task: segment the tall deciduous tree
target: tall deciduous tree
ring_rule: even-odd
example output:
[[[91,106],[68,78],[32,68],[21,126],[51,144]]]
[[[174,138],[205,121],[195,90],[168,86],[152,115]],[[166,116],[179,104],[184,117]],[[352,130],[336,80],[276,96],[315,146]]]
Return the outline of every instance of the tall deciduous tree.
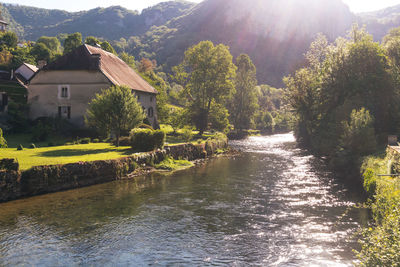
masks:
[[[127,132],[142,122],[145,117],[141,106],[132,92],[130,88],[123,86],[112,86],[111,88],[104,90],[99,94],[96,94],[96,96],[89,105],[85,119],[87,125],[95,128],[101,132],[109,135],[113,132],[116,136],[117,146],[119,146],[119,140],[122,133]]]
[[[236,60],[237,71],[236,76],[235,83],[236,91],[231,101],[229,110],[230,112],[231,120],[235,127],[235,129],[248,129],[251,127],[254,117],[256,111],[258,106],[257,99],[257,92],[256,88],[257,84],[256,72],[256,68],[248,55],[242,53]]]
[[[65,39],[64,44],[64,54],[66,54],[72,51],[81,45],[82,45],[82,34],[78,32],[77,33],[69,34],[67,38]]]
[[[230,97],[234,91],[234,80],[236,73],[236,67],[232,61],[232,57],[227,46],[220,44],[216,46],[210,41],[203,41],[198,44],[188,49],[185,53],[184,61],[178,66],[174,68],[176,80],[184,86],[190,103],[189,109],[194,123],[201,134],[205,131],[208,125],[209,115],[213,104],[219,104],[224,103],[226,99]]]
[[[55,37],[54,37],[43,36],[39,38],[36,43],[42,43],[53,53],[51,54],[56,54],[60,53],[61,47],[60,41]]]

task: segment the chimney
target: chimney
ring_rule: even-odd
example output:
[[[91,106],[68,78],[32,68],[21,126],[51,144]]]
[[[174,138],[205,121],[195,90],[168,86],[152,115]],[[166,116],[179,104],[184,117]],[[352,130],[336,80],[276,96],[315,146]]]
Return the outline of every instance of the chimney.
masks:
[[[40,69],[44,69],[42,68],[44,67],[47,65],[47,61],[43,60],[39,60],[38,62],[38,66],[36,66]]]

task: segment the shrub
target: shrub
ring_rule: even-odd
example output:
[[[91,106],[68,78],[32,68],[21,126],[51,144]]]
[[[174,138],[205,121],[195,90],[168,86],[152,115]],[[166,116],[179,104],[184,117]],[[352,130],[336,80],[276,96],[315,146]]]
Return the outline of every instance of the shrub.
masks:
[[[191,141],[193,137],[193,133],[191,128],[186,126],[182,130],[182,137],[185,142],[187,142]]]
[[[0,148],[7,148],[7,142],[3,136],[3,132],[1,128],[0,129]]]
[[[37,142],[44,141],[52,134],[53,130],[53,129],[50,123],[48,122],[39,120],[36,125],[32,128],[32,141]]]
[[[101,141],[97,138],[96,138],[91,141],[94,143],[99,143]]]
[[[83,138],[79,140],[78,141],[79,144],[88,144],[92,141],[91,140],[88,136],[88,138]]]
[[[139,124],[136,128],[145,129],[155,130],[150,126],[151,125],[144,123]]]
[[[137,151],[150,151],[161,148],[163,147],[165,140],[165,133],[161,130],[139,129],[133,129],[130,134],[130,146]]]
[[[130,146],[131,144],[131,138],[127,136],[122,136],[124,137],[120,137],[119,141],[119,145],[122,146]],[[116,144],[116,140],[115,140],[113,141],[113,145],[117,146],[116,145],[118,144]]]
[[[31,149],[35,149],[36,147],[37,146],[33,143],[32,143],[29,148]]]
[[[49,142],[48,145],[48,147],[50,147],[54,146],[54,143],[53,142]]]
[[[24,149],[22,145],[20,143],[17,148],[17,150],[22,151]]]

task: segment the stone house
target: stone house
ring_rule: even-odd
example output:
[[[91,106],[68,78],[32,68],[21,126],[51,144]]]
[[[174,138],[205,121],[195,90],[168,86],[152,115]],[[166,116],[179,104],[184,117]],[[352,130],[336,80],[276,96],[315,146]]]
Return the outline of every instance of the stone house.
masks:
[[[84,126],[84,118],[88,105],[96,94],[101,92],[102,89],[106,89],[113,85],[128,86],[136,96],[143,108],[152,127],[158,127],[156,108],[156,96],[158,92],[130,67],[123,61],[113,54],[105,51],[100,48],[87,45],[82,45],[73,51],[61,57],[38,71],[31,79],[28,86],[28,103],[30,106],[30,118],[35,119],[41,117],[62,117],[67,119],[78,126]]]

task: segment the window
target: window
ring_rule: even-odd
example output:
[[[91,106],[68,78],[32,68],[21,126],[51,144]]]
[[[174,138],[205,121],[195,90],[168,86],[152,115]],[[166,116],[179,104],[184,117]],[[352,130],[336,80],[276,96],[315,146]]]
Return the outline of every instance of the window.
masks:
[[[71,107],[69,106],[59,106],[58,109],[58,116],[61,118],[65,118],[70,119],[71,117]]]
[[[59,99],[69,99],[70,97],[70,89],[69,85],[59,85],[58,95]]]
[[[154,116],[154,112],[152,107],[151,107],[149,108],[148,109],[148,117],[151,118]]]

